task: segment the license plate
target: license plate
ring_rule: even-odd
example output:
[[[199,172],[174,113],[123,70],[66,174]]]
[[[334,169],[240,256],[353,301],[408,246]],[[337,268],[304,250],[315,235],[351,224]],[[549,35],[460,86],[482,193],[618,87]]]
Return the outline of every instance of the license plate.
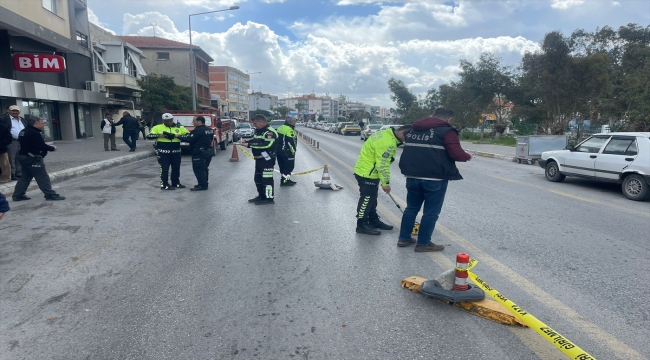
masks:
[[[185,142],[181,142],[181,146],[189,146],[189,143]]]

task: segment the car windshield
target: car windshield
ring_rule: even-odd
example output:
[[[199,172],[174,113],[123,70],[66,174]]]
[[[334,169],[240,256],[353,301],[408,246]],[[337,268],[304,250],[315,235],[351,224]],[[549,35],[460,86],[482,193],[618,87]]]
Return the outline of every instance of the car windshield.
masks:
[[[283,120],[273,120],[270,122],[270,126],[274,128],[277,128],[283,124],[284,124],[285,121]]]
[[[251,129],[251,125],[249,124],[241,124],[239,127],[239,129]]]
[[[194,116],[188,115],[184,115],[180,116],[174,115],[173,120],[174,118],[174,122],[179,123],[183,126],[194,126],[192,122],[194,118]],[[205,125],[207,126],[211,126],[211,117],[209,116],[204,116],[205,120]]]
[[[348,125],[352,125],[352,123],[348,122],[342,122],[344,123],[339,123],[339,126],[342,127]]]
[[[375,130],[377,130],[381,128],[381,125],[368,125],[368,129]]]

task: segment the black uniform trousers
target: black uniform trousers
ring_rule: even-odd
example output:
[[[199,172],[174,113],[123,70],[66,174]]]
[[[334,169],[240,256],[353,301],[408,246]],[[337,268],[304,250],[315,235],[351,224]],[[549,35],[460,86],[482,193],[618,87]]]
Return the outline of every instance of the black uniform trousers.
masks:
[[[357,208],[357,219],[378,219],[377,211],[376,210],[377,206],[378,192],[380,181],[379,179],[372,179],[359,176],[355,174],[359,187],[360,196]]]
[[[44,164],[43,158],[39,156],[33,157],[22,155],[17,155],[16,160],[19,161],[22,167],[22,177],[18,180],[14,190],[14,197],[26,195],[25,194],[32,179],[35,179],[40,190],[44,193],[46,198],[49,196],[56,195],[56,193],[52,188],[51,181]]]
[[[277,160],[280,172],[283,176],[282,181],[286,181],[284,175],[289,176],[294,169],[295,163],[295,155],[288,151],[289,152],[282,151],[277,152]]]
[[[272,157],[269,161],[263,158],[255,159],[255,172],[254,179],[258,192],[259,198],[274,198],[274,185],[273,172],[276,161],[275,157]]]
[[[168,178],[169,180],[169,168],[171,164],[171,186],[174,187],[180,183],[180,176],[181,154],[180,152],[172,154],[170,150],[158,149],[158,161],[160,165],[161,169],[161,186],[169,185]]]
[[[208,187],[209,177],[209,167],[212,157],[212,150],[196,150],[192,155],[192,167],[199,186],[204,187]]]

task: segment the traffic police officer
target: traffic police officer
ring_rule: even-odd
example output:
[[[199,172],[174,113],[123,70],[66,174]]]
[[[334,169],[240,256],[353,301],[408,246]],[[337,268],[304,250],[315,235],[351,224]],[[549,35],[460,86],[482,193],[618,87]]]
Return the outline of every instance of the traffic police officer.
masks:
[[[176,138],[189,143],[192,156],[192,165],[193,171],[199,184],[190,189],[192,191],[202,191],[208,189],[208,176],[209,172],[208,168],[212,158],[212,150],[210,145],[214,138],[214,131],[205,125],[205,118],[201,116],[193,118],[193,124],[195,127],[189,134],[181,135],[176,134]]]
[[[296,121],[295,118],[288,118],[283,125],[280,126],[277,130],[278,135],[277,146],[277,159],[282,179],[280,186],[292,186],[296,184],[296,182],[290,179],[291,172],[293,171],[295,163],[295,155],[297,142],[296,139],[297,133],[295,130],[295,125]]]
[[[396,130],[392,128],[375,132],[364,144],[354,168],[355,177],[358,181],[360,196],[357,208],[357,223],[356,232],[371,235],[378,235],[382,233],[376,229],[392,230],[393,226],[384,223],[380,220],[376,210],[379,184],[381,183],[383,191],[388,194],[391,190],[390,183],[390,165],[394,161],[397,147],[405,141],[405,132],[411,129],[411,125],[404,125]]]
[[[39,188],[45,195],[45,199],[53,201],[58,200],[63,200],[66,198],[56,193],[52,188],[51,181],[44,164],[43,159],[49,151],[56,151],[56,147],[45,144],[42,132],[45,126],[45,121],[38,117],[31,117],[27,119],[27,126],[19,132],[18,140],[20,144],[20,150],[16,157],[22,167],[22,177],[17,181],[12,198],[16,201],[30,200],[25,194],[33,177],[36,181]]]
[[[273,172],[276,159],[275,160],[277,146],[276,144],[277,134],[275,130],[269,126],[264,115],[259,114],[254,116],[252,120],[255,130],[253,138],[248,141],[242,141],[241,144],[252,149],[253,154],[255,161],[255,174],[254,179],[258,192],[258,196],[248,200],[256,205],[274,204],[274,185]]]
[[[147,139],[156,139],[156,149],[158,156],[158,161],[161,167],[161,190],[174,190],[177,188],[186,188],[180,182],[181,146],[180,147],[181,140],[175,137],[179,135],[189,134],[189,131],[181,125],[174,123],[173,115],[165,112],[162,116],[163,123],[153,127],[147,137]],[[169,166],[171,165],[171,187],[168,181]]]

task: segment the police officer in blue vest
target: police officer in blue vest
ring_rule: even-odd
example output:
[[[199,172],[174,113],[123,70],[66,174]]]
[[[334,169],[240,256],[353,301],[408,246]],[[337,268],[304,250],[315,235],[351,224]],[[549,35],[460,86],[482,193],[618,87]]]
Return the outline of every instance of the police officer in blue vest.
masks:
[[[208,190],[208,183],[209,167],[212,157],[212,149],[210,145],[214,139],[214,131],[205,125],[205,118],[201,116],[193,118],[193,125],[196,127],[188,134],[176,134],[175,137],[190,144],[190,149],[192,156],[192,165],[193,171],[197,179],[198,184],[189,190],[193,191],[201,191]]]

